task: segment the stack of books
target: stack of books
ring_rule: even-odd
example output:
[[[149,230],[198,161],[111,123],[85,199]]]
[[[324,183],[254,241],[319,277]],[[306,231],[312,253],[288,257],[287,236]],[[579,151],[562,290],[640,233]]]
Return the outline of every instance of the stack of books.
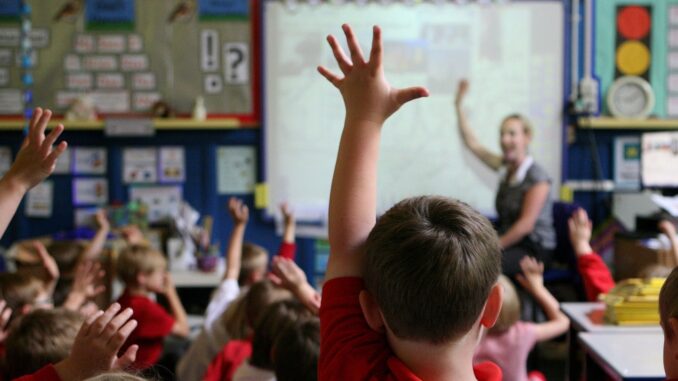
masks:
[[[626,279],[619,283],[606,295],[601,298],[606,303],[605,320],[607,324],[624,325],[654,325],[659,324],[658,299],[660,290],[666,278],[636,279]]]

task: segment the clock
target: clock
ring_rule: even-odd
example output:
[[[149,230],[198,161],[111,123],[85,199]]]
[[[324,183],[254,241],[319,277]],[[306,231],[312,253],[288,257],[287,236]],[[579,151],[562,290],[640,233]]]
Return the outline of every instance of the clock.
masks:
[[[643,78],[635,76],[624,76],[615,80],[608,90],[607,99],[608,109],[612,115],[619,118],[636,119],[644,119],[648,117],[654,108],[655,100],[651,85]]]

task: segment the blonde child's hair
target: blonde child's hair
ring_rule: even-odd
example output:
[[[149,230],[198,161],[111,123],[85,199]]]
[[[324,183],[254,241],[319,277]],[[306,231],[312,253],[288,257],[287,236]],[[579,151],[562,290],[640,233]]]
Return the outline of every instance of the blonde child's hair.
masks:
[[[520,317],[521,304],[515,287],[509,278],[504,275],[500,275],[498,281],[504,290],[503,302],[499,316],[494,326],[488,330],[489,334],[499,334],[506,331],[517,322],[519,321]]]
[[[106,373],[102,374],[87,379],[84,381],[147,381],[150,379],[145,378],[132,374],[124,372],[114,372],[110,373]]]
[[[249,242],[245,242],[242,247],[242,252],[241,267],[238,279],[238,282],[240,286],[246,285],[250,278],[251,274],[257,271],[265,272],[268,264],[268,254],[267,250],[260,246]]]
[[[8,307],[17,313],[25,305],[33,305],[42,291],[44,291],[44,285],[42,281],[37,278],[25,273],[18,272],[6,273],[0,274],[0,298],[6,301]]]
[[[125,248],[120,254],[117,260],[116,268],[117,274],[124,283],[129,284],[133,284],[137,282],[137,274],[148,274],[157,270],[166,270],[167,262],[162,253],[146,245],[132,245]]]
[[[514,113],[507,116],[502,120],[501,125],[502,127],[508,120],[517,120],[521,122],[523,129],[523,133],[527,136],[531,138],[534,136],[534,130],[530,121],[527,117],[523,115],[518,113]]]
[[[667,278],[662,287],[659,296],[659,307],[660,321],[664,331],[665,336],[670,339],[673,338],[673,332],[669,325],[669,318],[678,318],[678,268],[676,266]]]
[[[270,305],[278,301],[290,298],[291,294],[287,290],[276,287],[269,280],[265,280],[256,283],[250,287],[248,291],[242,296],[231,303],[222,316],[222,320],[228,334],[231,339],[244,339],[248,337],[252,334],[254,326],[260,317],[263,311]]]

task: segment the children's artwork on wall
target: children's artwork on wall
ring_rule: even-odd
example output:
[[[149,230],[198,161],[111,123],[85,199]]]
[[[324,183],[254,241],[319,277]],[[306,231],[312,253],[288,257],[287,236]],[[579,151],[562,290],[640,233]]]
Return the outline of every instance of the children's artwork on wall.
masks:
[[[95,215],[98,209],[99,208],[93,207],[86,208],[76,208],[74,211],[74,224],[76,228],[81,227],[95,227],[96,225]]]
[[[76,206],[91,205],[103,205],[108,203],[108,180],[105,178],[75,178],[73,181],[73,203]]]
[[[185,181],[185,151],[183,147],[161,147],[159,150],[159,181],[164,183],[173,182],[181,182]]]
[[[57,160],[55,168],[53,172],[54,175],[60,175],[67,174],[71,173],[73,149],[71,148],[67,148],[66,151],[61,154]],[[104,167],[105,170],[105,164]]]
[[[107,152],[106,148],[100,147],[73,147],[73,173],[77,175],[80,174],[105,174],[107,167]]]
[[[252,193],[254,189],[256,178],[256,151],[254,147],[248,146],[225,146],[217,148],[217,162],[218,194],[237,194]]]
[[[134,186],[129,188],[129,200],[132,201],[142,203],[146,206],[148,214],[148,222],[152,223],[160,221],[169,217],[176,216],[179,210],[180,205],[183,198],[181,186]]]
[[[157,150],[154,148],[126,148],[123,152],[123,181],[128,184],[133,183],[154,183],[158,180],[157,167]]]
[[[200,20],[205,21],[236,17],[246,17],[249,13],[249,0],[199,0],[198,3],[199,8]]]
[[[8,171],[11,166],[12,162],[12,152],[10,147],[0,147],[0,177],[4,176],[4,174]]]
[[[54,186],[52,181],[44,181],[31,189],[27,194],[25,208],[25,215],[28,217],[35,217],[48,218],[52,216],[53,202],[53,190]]]

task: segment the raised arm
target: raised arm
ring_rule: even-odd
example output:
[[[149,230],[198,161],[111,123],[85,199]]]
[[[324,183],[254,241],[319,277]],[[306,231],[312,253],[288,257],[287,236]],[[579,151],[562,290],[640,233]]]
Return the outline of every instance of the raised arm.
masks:
[[[594,252],[589,243],[592,231],[592,225],[585,211],[580,208],[572,215],[568,221],[568,226],[570,241],[577,257],[578,267],[581,276],[588,301],[596,301],[601,293],[606,293],[614,287],[615,283],[609,269],[600,256]]]
[[[287,203],[283,203],[280,207],[283,218],[283,222],[284,226],[283,231],[283,240],[278,251],[277,256],[294,260],[296,255],[296,237],[295,233],[296,227],[296,223],[294,214]]]
[[[351,57],[350,61],[343,51],[334,36],[328,36],[328,40],[343,76],[343,79],[322,66],[318,67],[318,71],[341,92],[346,111],[345,121],[331,188],[329,214],[329,238],[331,250],[326,279],[344,276],[362,276],[363,264],[363,245],[376,220],[377,163],[379,152],[379,143],[382,125],[387,118],[406,102],[428,95],[427,89],[416,87],[405,89],[396,89],[390,86],[383,73],[381,31],[376,25],[373,29],[373,39],[369,61],[365,60],[355,35],[348,25],[344,23],[342,27],[346,37]]]
[[[96,234],[86,247],[83,253],[83,260],[93,260],[99,257],[105,245],[110,229],[110,224],[106,215],[106,209],[100,209],[96,212],[95,216],[98,227]]]
[[[249,216],[249,209],[242,201],[236,198],[231,198],[228,205],[229,213],[233,221],[233,226],[226,254],[226,264],[227,268],[224,274],[224,279],[232,279],[237,280],[239,276],[241,265],[242,250],[245,231]]]
[[[54,170],[57,158],[67,149],[67,143],[63,141],[53,148],[55,142],[64,129],[63,125],[59,124],[45,137],[45,130],[52,114],[50,110],[44,111],[40,108],[36,108],[30,121],[28,134],[24,140],[13,164],[5,175],[0,180],[0,236],[1,238],[16,211],[18,206],[26,192],[50,175]]]
[[[164,294],[167,300],[171,313],[175,320],[171,333],[177,336],[184,337],[189,337],[190,329],[186,312],[180,299],[170,273],[166,273],[165,277]]]
[[[474,132],[468,125],[467,117],[462,104],[469,87],[469,84],[467,80],[463,80],[459,82],[457,92],[455,98],[455,108],[457,116],[458,127],[464,143],[467,148],[479,159],[487,166],[496,171],[499,170],[502,165],[502,157],[490,151],[479,142]]]
[[[504,234],[500,236],[500,244],[503,249],[519,242],[533,231],[540,212],[544,206],[548,197],[550,186],[548,182],[539,182],[531,187],[526,193],[524,197],[519,218],[514,223]]]
[[[307,278],[302,269],[297,266],[295,262],[289,259],[280,257],[273,257],[272,270],[275,275],[276,284],[287,289],[291,292],[313,313],[317,315],[320,307],[321,297],[319,293],[308,283]]]
[[[569,327],[569,320],[565,314],[560,311],[559,304],[555,298],[546,288],[543,283],[543,277],[544,265],[531,257],[527,256],[522,259],[520,263],[523,273],[517,275],[516,279],[534,298],[544,311],[548,320],[545,322],[536,324],[536,336],[538,342],[548,340],[558,336],[566,332]]]

